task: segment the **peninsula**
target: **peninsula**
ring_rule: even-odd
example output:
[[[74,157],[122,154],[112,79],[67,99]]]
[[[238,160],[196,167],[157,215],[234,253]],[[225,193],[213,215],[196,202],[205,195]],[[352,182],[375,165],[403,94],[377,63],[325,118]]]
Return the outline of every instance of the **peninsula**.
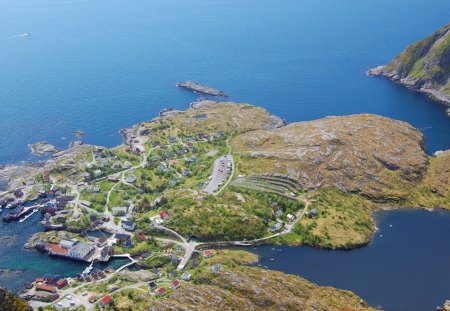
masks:
[[[450,106],[450,25],[449,23],[426,38],[409,46],[398,56],[386,65],[375,68],[368,71],[368,75],[383,76],[408,87],[426,94],[437,100],[441,101]],[[446,112],[450,117],[450,107]]]
[[[115,270],[85,270],[70,280],[58,276],[48,276],[32,281],[20,296],[32,301],[33,307],[72,303],[92,307],[113,304],[123,309],[133,306],[136,310],[162,310],[168,306],[190,309],[208,302],[210,306],[260,310],[264,306],[277,309],[284,307],[297,310],[318,309],[338,310],[367,306],[360,298],[349,292],[315,285],[301,278],[246,265],[257,259],[247,252],[227,250],[229,246],[245,246],[266,243],[298,245],[302,244],[331,249],[350,249],[367,244],[376,228],[371,212],[383,208],[415,207],[422,208],[450,208],[450,152],[440,152],[433,156],[427,156],[423,134],[407,123],[369,114],[334,117],[288,124],[264,109],[250,104],[200,100],[185,111],[164,114],[124,130],[125,143],[115,149],[77,143],[40,165],[14,170],[14,174],[7,174],[8,190],[0,194],[1,205],[16,211],[28,204],[41,211],[44,232],[33,235],[27,244],[49,255],[90,262],[105,261],[115,257],[129,259],[128,263]],[[126,269],[131,265],[139,267],[138,276]],[[93,230],[101,230],[102,236],[90,236]]]

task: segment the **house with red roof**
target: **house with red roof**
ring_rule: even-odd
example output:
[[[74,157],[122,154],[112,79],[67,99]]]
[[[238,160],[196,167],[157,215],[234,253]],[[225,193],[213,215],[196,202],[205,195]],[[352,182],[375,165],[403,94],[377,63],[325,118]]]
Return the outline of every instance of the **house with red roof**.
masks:
[[[62,278],[60,279],[55,283],[56,287],[58,287],[60,289],[68,285],[68,282],[66,278]]]
[[[99,305],[102,307],[104,307],[110,304],[113,300],[111,296],[109,295],[104,296],[99,302]]]
[[[147,239],[147,237],[145,235],[141,234],[140,233],[137,237],[137,239],[141,242],[148,240]]]
[[[164,211],[160,211],[159,214],[160,218],[163,219],[167,219],[169,216],[168,212]]]
[[[51,293],[55,293],[57,292],[56,288],[53,287],[45,284],[37,284],[36,286],[36,290],[41,291],[49,292]]]
[[[214,256],[214,251],[210,250],[205,250],[204,252],[203,250],[203,255],[205,258],[209,258],[213,256]]]
[[[166,293],[166,289],[162,287],[158,288],[155,292],[158,296],[164,296]]]
[[[174,290],[178,289],[179,288],[181,284],[179,280],[177,279],[173,281],[171,285],[171,289]]]

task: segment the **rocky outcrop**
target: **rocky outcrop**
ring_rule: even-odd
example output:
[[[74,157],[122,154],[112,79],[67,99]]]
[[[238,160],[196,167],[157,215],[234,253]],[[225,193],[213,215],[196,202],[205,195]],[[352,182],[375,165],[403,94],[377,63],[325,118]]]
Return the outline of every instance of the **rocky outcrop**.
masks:
[[[154,300],[146,306],[145,310],[230,310],[327,310],[331,311],[360,309],[373,310],[360,298],[351,292],[328,287],[318,286],[302,278],[292,275],[287,275],[283,273],[255,268],[241,267],[233,269],[228,269],[218,273],[214,273],[206,271],[196,276],[195,284],[187,284],[171,294],[166,298]]]
[[[219,90],[192,82],[187,81],[189,82],[185,82],[176,84],[177,87],[183,88],[192,91],[196,93],[212,96],[221,97],[229,97],[225,93]]]
[[[293,123],[278,129],[253,131],[237,136],[232,142],[234,149],[244,155],[240,169],[247,173],[255,173],[255,169],[260,172],[280,172],[297,179],[303,188],[312,190],[321,188],[334,187],[350,192],[362,193],[375,199],[383,200],[387,198],[391,189],[396,189],[405,185],[414,185],[422,180],[427,171],[428,160],[425,150],[425,142],[421,132],[404,122],[368,114],[340,117],[330,117],[308,122]],[[258,165],[251,164],[256,161]]]
[[[418,42],[411,45],[387,65],[375,68],[368,71],[368,75],[380,76],[384,76],[415,90],[425,93],[434,98],[450,105],[450,23],[437,31],[428,37]],[[450,108],[447,112],[450,116]]]
[[[45,141],[41,141],[33,144],[30,144],[29,147],[31,148],[32,154],[40,156],[43,156],[49,154],[55,153],[61,150],[59,149],[53,145]]]

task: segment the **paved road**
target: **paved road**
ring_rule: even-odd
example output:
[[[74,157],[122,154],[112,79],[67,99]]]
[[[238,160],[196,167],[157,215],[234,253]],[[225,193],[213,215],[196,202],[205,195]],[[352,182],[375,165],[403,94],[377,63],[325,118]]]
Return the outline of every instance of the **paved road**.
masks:
[[[211,175],[211,179],[208,183],[204,190],[209,193],[213,194],[219,190],[219,185],[223,186],[227,182],[228,176],[227,171],[228,163],[230,163],[230,170],[232,167],[233,160],[231,155],[227,155],[219,157],[215,160],[213,170]]]
[[[195,241],[191,241],[188,245],[187,243],[186,251],[184,256],[178,266],[177,269],[179,271],[184,269],[187,263],[195,249],[196,245],[197,245]]]

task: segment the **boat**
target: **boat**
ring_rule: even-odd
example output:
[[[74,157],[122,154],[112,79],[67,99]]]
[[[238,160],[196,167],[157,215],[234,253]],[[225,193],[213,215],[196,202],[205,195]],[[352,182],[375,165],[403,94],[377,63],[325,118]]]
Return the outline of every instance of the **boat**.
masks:
[[[28,33],[25,33],[17,35],[17,37],[26,37],[31,35]]]

